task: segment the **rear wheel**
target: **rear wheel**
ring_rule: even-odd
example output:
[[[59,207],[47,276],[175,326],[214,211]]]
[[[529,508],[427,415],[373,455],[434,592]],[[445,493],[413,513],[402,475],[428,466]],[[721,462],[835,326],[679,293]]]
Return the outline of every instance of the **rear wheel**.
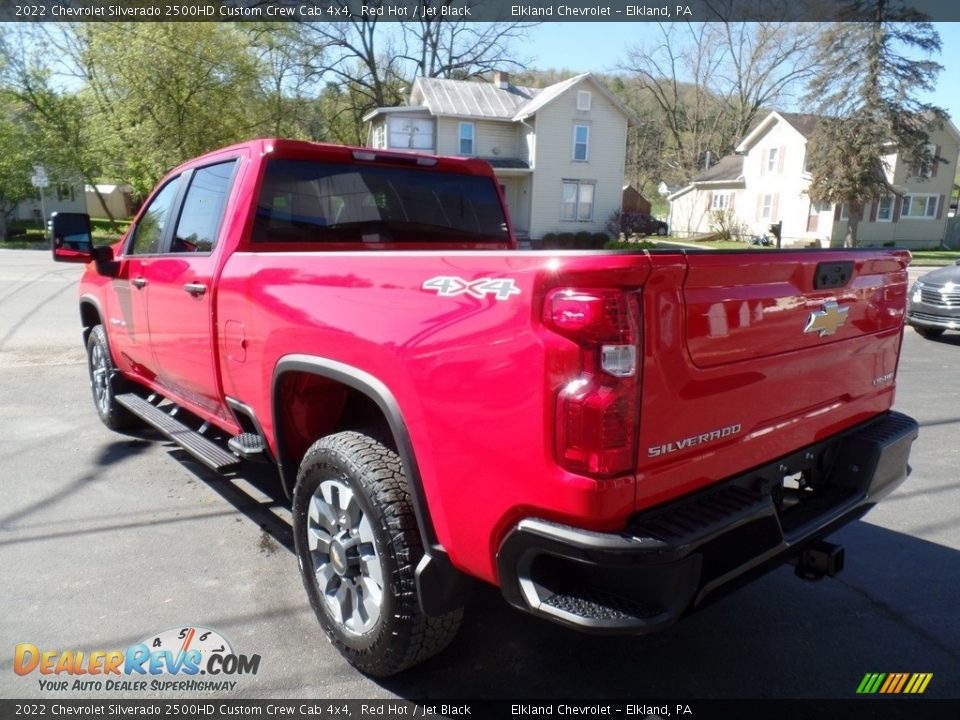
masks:
[[[943,335],[945,329],[914,326],[915,331],[923,337],[927,339],[936,339]]]
[[[380,443],[358,432],[343,432],[320,439],[308,450],[300,468],[293,499],[295,544],[304,585],[319,622],[333,645],[354,667],[372,676],[387,676],[410,667],[443,650],[455,637],[463,617],[460,609],[439,617],[427,617],[420,608],[413,572],[424,554],[400,457]]]
[[[113,364],[106,335],[102,325],[97,325],[91,330],[87,344],[88,368],[94,402],[100,419],[109,429],[118,430],[138,424],[136,417],[125,408],[117,403],[115,398],[118,393],[125,390],[123,378],[119,376]]]

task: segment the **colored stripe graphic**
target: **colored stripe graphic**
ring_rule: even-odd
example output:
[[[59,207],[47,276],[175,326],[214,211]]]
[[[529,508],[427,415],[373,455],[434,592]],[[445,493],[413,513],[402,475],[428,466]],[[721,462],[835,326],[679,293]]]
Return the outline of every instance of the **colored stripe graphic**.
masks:
[[[923,694],[933,677],[933,673],[866,673],[856,690],[856,694]]]

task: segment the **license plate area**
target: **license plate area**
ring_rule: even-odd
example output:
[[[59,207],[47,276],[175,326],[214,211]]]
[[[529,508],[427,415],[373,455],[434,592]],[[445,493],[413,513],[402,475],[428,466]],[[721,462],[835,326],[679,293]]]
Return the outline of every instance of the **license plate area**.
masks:
[[[760,469],[754,475],[752,489],[761,494],[771,497],[785,535],[787,536],[861,493],[861,489],[853,486],[846,480],[842,484],[836,481],[836,464],[839,454],[840,439],[835,439],[793,454]]]

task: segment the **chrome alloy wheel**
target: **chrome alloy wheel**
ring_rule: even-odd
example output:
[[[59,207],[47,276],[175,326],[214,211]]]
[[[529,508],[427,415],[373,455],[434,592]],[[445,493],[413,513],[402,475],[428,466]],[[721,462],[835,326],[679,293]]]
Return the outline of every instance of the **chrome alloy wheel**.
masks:
[[[322,480],[311,498],[307,531],[308,546],[318,587],[331,619],[349,633],[361,635],[371,630],[380,618],[383,600],[384,581],[380,558],[376,548],[370,520],[359,504],[353,490],[340,479]]]
[[[109,369],[106,354],[98,342],[92,346],[90,357],[90,371],[92,387],[95,401],[99,410],[104,414],[108,413],[110,400],[109,389]]]

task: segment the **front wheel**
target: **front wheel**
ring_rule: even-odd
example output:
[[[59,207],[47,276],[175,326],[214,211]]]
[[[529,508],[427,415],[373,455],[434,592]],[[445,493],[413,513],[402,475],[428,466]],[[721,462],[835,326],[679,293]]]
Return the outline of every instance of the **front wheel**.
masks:
[[[100,419],[109,429],[118,430],[138,424],[136,417],[116,401],[116,394],[124,380],[118,375],[113,364],[106,335],[102,325],[97,325],[91,330],[87,344],[88,369],[95,406]]]
[[[914,326],[915,331],[923,337],[931,340],[936,339],[943,335],[945,329]]]
[[[366,435],[355,432],[343,432],[317,440],[308,451],[300,467],[293,500],[294,539],[302,577],[312,607],[329,640],[354,667],[371,676],[387,676],[413,666],[443,650],[455,637],[463,617],[460,609],[439,617],[427,617],[420,608],[414,574],[423,550],[401,461],[394,452]]]

